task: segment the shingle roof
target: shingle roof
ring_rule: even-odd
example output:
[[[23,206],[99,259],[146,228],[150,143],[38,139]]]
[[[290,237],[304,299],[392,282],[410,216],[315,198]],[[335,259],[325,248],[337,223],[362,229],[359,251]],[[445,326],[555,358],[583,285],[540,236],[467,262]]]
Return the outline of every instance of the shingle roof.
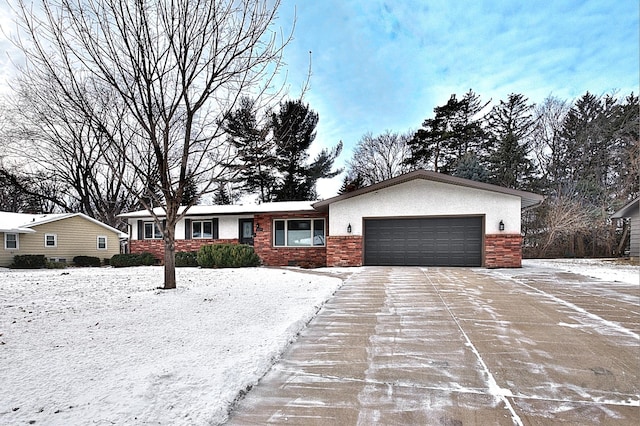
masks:
[[[386,188],[416,179],[421,179],[449,184],[505,194],[517,196],[521,198],[521,208],[524,209],[538,205],[544,200],[544,196],[529,192],[507,188],[495,185],[479,182],[426,170],[417,170],[376,184],[321,201],[314,203],[313,207],[317,209],[326,209],[331,203]]]
[[[265,213],[276,213],[293,212],[314,211],[313,201],[288,201],[286,202],[274,202],[258,204],[224,205],[197,205],[190,207],[187,213],[189,216],[208,215],[227,215]],[[120,214],[119,217],[127,218],[148,217],[152,215],[146,210],[140,210],[127,213]],[[165,216],[165,211],[162,207],[154,208],[154,213],[159,217]],[[185,207],[179,208],[179,214],[185,211]]]
[[[127,235],[116,229],[86,215],[81,213],[40,214],[32,214],[5,212],[0,212],[0,232],[11,233],[34,233],[35,231],[31,228],[35,226],[76,216],[79,216],[111,231],[116,233],[121,237],[126,238]]]
[[[610,218],[621,218],[630,217],[634,212],[638,212],[640,205],[640,198],[636,198],[624,206],[613,214]]]

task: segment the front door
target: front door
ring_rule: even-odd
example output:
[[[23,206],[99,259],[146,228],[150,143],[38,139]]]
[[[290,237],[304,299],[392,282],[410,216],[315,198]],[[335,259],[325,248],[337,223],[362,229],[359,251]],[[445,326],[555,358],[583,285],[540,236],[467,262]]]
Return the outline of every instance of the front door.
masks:
[[[253,219],[239,219],[239,243],[244,244],[253,245],[253,239],[254,235],[253,226]]]

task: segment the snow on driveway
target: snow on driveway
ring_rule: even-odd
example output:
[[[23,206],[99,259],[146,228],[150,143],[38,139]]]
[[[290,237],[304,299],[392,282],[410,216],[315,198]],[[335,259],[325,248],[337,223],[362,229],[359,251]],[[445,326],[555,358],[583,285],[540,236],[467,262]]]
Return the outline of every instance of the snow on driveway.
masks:
[[[162,281],[162,268],[158,267],[115,268],[19,271],[0,268],[0,424],[44,424],[51,425],[86,424],[217,424],[226,421],[228,408],[238,394],[254,384],[266,372],[288,344],[341,284],[342,279],[282,269],[255,268],[214,270],[183,268],[177,270],[178,289],[170,291],[157,290]]]

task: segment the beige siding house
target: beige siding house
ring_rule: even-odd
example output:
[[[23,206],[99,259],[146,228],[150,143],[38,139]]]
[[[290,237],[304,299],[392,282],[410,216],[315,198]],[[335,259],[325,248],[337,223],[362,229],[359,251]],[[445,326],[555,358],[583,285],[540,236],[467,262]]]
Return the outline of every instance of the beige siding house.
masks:
[[[630,241],[629,254],[631,258],[640,258],[640,198],[637,198],[630,202],[615,213],[611,218],[616,219],[629,218],[630,224]]]
[[[75,256],[93,256],[102,259],[109,258],[120,252],[120,240],[127,235],[118,230],[80,213],[52,214],[29,214],[0,212],[0,240],[2,247],[0,251],[0,267],[6,267],[11,264],[15,255],[43,255],[49,260],[71,263]]]

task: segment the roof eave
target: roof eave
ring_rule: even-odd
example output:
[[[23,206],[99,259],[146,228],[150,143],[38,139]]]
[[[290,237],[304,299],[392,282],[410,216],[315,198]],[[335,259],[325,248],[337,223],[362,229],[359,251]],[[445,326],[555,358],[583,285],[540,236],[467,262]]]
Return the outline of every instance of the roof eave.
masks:
[[[628,203],[620,209],[614,213],[611,217],[613,219],[617,219],[629,217],[634,213],[634,211],[638,212],[640,205],[640,198],[636,198]]]
[[[426,170],[417,170],[373,185],[317,202],[312,205],[315,209],[327,209],[329,204],[375,191],[417,179],[421,179],[460,186],[510,195],[519,196],[521,199],[521,209],[527,209],[532,208],[542,203],[545,198],[541,195],[529,192],[501,187],[496,185],[479,182]]]
[[[26,228],[12,228],[10,229],[0,229],[0,232],[7,233],[24,234],[35,233],[36,231],[32,229]]]

